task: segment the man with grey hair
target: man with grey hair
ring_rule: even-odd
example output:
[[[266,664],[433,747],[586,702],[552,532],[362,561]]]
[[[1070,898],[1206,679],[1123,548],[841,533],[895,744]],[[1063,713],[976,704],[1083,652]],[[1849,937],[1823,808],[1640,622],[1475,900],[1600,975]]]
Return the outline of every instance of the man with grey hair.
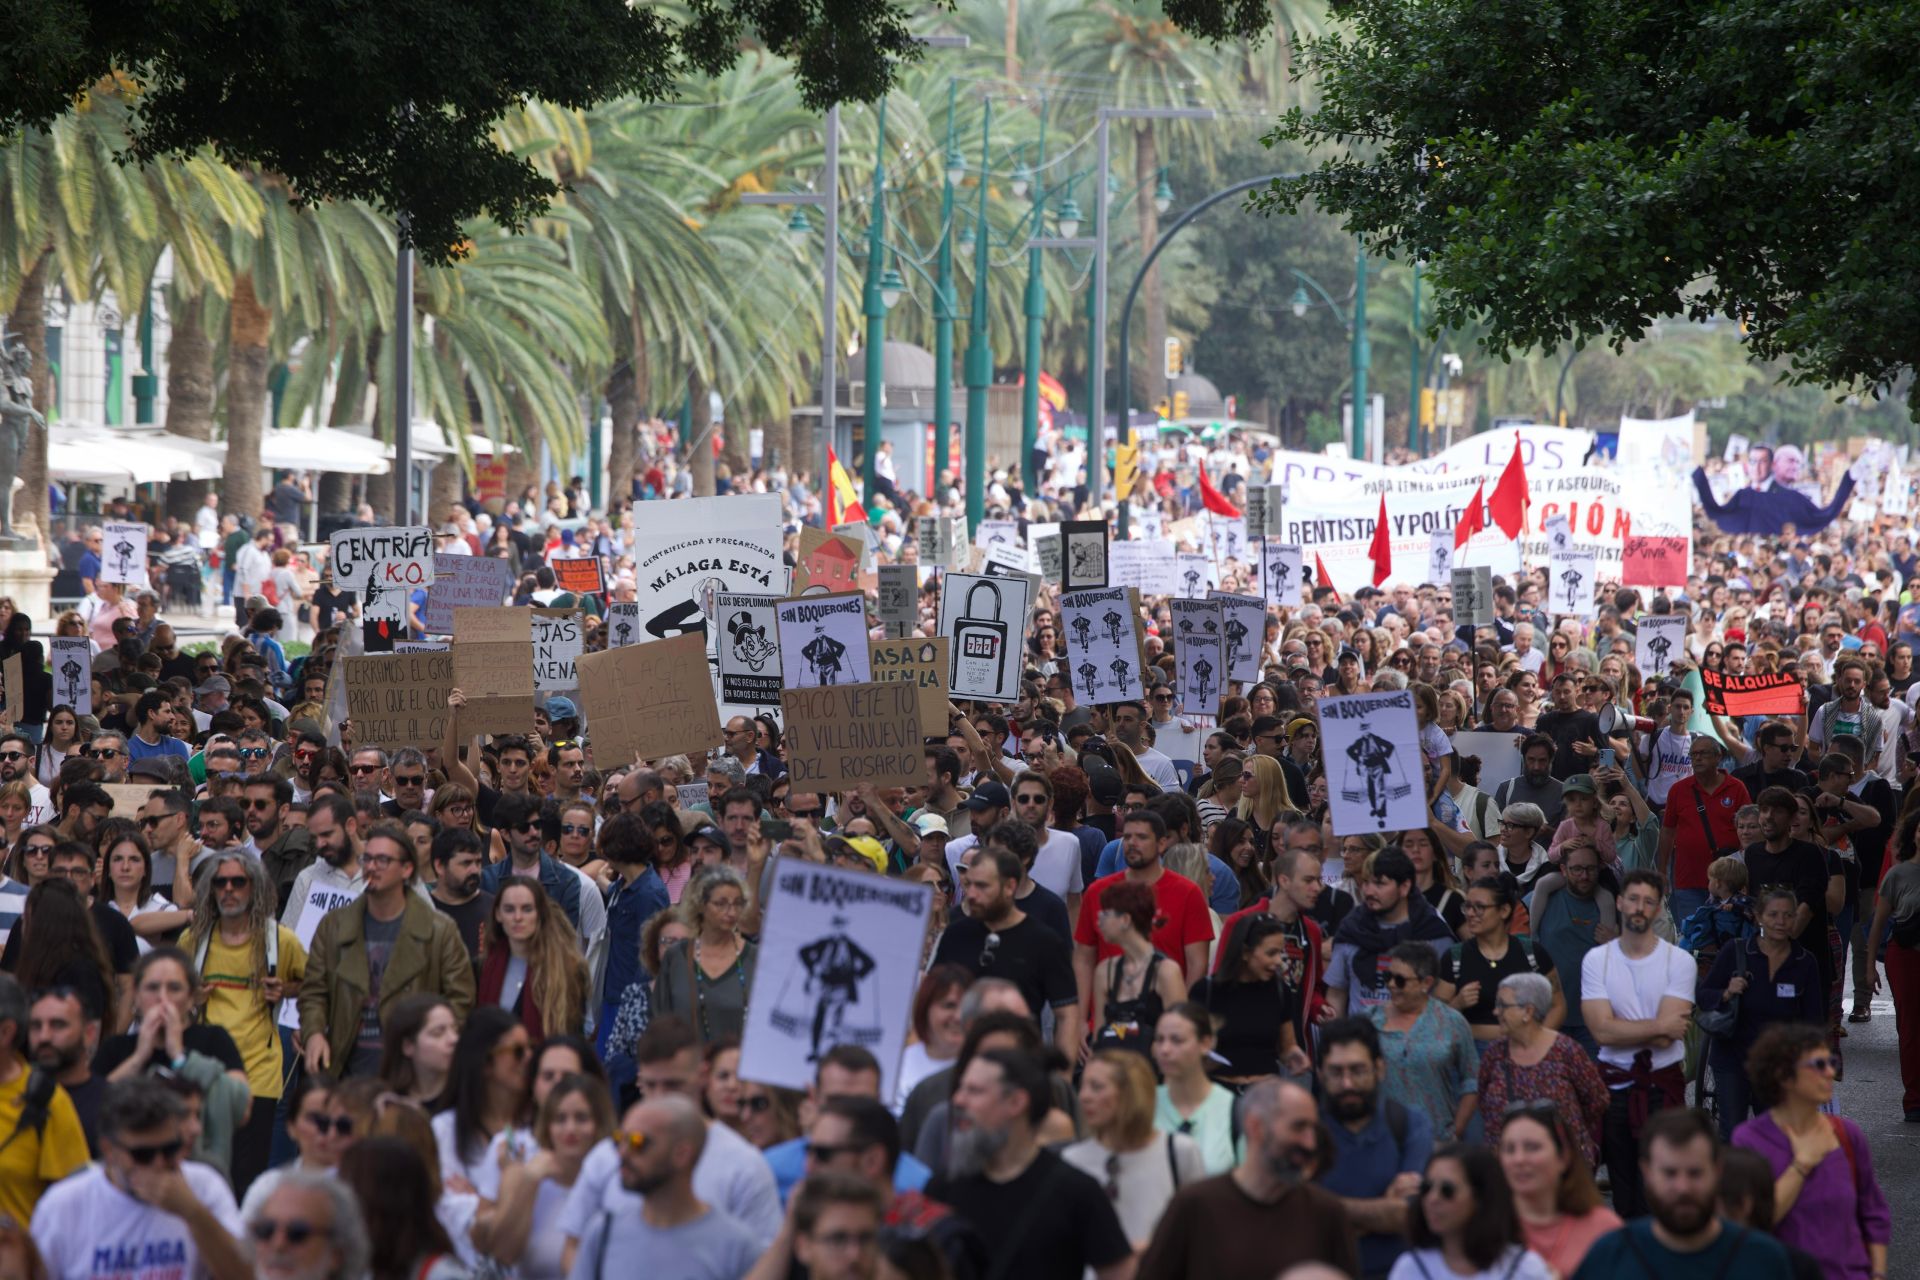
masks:
[[[71,1280],[98,1275],[171,1275],[196,1280],[250,1280],[254,1273],[240,1241],[242,1222],[232,1193],[221,1173],[208,1165],[186,1160],[185,1105],[180,1096],[158,1080],[142,1077],[110,1085],[99,1113],[100,1162],[46,1191],[32,1215],[30,1232],[52,1278]]]
[[[737,760],[723,753],[710,756],[706,764],[705,779],[709,787],[709,809],[711,812],[713,802],[726,792],[745,783],[746,772]]]
[[[360,1280],[367,1270],[372,1249],[354,1193],[334,1177],[297,1170],[284,1175],[246,1221],[257,1280]]]
[[[427,785],[429,769],[426,755],[416,747],[405,747],[393,754],[389,769],[391,799],[384,801],[381,808],[386,817],[397,818],[410,811],[425,812],[431,794]]]
[[[1223,1280],[1265,1280],[1299,1263],[1322,1262],[1348,1275],[1358,1274],[1358,1260],[1348,1215],[1341,1199],[1311,1182],[1329,1156],[1321,1147],[1321,1119],[1312,1093],[1296,1084],[1269,1078],[1251,1087],[1241,1100],[1244,1144],[1241,1162],[1227,1173],[1185,1186],[1170,1202],[1140,1260],[1139,1280],[1200,1276]]]
[[[355,797],[372,796],[385,799],[390,785],[389,772],[389,759],[386,752],[377,747],[361,747],[353,751],[349,766],[349,785]]]

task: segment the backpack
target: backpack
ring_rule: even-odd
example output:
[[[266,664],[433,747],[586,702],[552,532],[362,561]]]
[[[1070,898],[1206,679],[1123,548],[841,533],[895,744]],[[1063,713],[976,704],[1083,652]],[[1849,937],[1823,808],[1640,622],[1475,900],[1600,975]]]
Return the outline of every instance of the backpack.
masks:
[[[1520,935],[1509,935],[1509,943],[1520,948],[1526,960],[1528,972],[1537,974],[1541,971],[1531,938]],[[1449,955],[1456,986],[1464,953],[1465,942],[1457,942],[1452,945]]]

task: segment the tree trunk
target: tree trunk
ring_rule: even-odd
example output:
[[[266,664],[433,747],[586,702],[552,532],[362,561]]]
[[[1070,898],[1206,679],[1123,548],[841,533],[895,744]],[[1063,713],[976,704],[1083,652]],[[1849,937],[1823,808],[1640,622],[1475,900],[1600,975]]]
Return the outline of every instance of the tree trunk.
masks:
[[[1005,57],[1004,74],[1007,81],[1011,83],[1017,80],[1019,64],[1018,51],[1018,34],[1019,0],[1006,0],[1005,37]]]
[[[32,358],[31,380],[33,405],[44,417],[49,413],[52,389],[46,350],[45,297],[51,250],[42,254],[23,280],[16,304],[8,319],[8,333],[21,340]],[[22,487],[10,495],[13,527],[17,533],[39,537],[43,548],[52,548],[48,486],[48,430],[29,429],[27,445],[17,464]]]
[[[616,504],[630,502],[635,461],[635,436],[641,412],[635,362],[636,350],[627,359],[619,363],[608,380],[605,391],[609,407],[611,437],[606,480],[605,509],[611,510]]]
[[[227,404],[227,466],[222,481],[222,508],[246,519],[260,516],[264,497],[260,456],[269,370],[268,340],[272,321],[271,313],[259,301],[250,273],[236,274],[230,305]]]
[[[1144,354],[1136,357],[1135,366],[1146,376],[1134,379],[1136,391],[1148,406],[1165,393],[1164,354],[1167,326],[1159,267],[1157,263],[1145,276],[1141,291],[1142,318],[1146,344]],[[1135,199],[1141,236],[1139,253],[1144,257],[1159,239],[1159,212],[1153,200],[1159,167],[1156,136],[1150,123],[1143,126],[1137,135],[1135,180],[1140,189]]]
[[[436,527],[446,522],[448,512],[461,504],[464,489],[465,463],[458,455],[441,459],[430,474],[427,509],[421,522]]]
[[[215,394],[213,348],[203,328],[204,298],[201,294],[186,295],[176,292],[168,297],[169,334],[167,346],[167,407],[164,428],[167,433],[201,441],[213,440]],[[192,522],[210,489],[210,481],[175,480],[168,487],[167,513],[184,522]]]
[[[711,434],[711,401],[707,384],[696,369],[688,374],[688,385],[691,402],[691,429],[689,434],[687,463],[695,496],[711,496],[714,492],[714,459]]]

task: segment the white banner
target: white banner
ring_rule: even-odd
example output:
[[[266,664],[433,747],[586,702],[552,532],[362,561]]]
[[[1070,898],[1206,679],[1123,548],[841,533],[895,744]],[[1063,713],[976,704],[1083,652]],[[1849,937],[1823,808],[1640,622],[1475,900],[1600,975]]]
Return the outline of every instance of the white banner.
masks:
[[[638,642],[708,631],[716,592],[771,594],[785,590],[781,501],[778,494],[746,494],[636,504],[633,543],[639,619]]]
[[[1177,581],[1174,544],[1170,539],[1155,538],[1111,543],[1109,549],[1109,585],[1133,588],[1143,595],[1165,596],[1175,594]]]
[[[1277,451],[1273,454],[1271,480],[1285,488],[1287,504],[1309,497],[1315,487],[1378,479],[1400,473],[1435,476],[1491,470],[1496,474],[1508,464],[1517,438],[1529,480],[1580,469],[1594,444],[1593,432],[1539,425],[1500,428],[1475,434],[1434,456],[1391,468],[1369,462],[1294,451]]]
[[[1405,690],[1320,698],[1318,705],[1321,721],[1323,765],[1328,780],[1332,830],[1335,837],[1423,828],[1427,821],[1423,765],[1411,692]]]

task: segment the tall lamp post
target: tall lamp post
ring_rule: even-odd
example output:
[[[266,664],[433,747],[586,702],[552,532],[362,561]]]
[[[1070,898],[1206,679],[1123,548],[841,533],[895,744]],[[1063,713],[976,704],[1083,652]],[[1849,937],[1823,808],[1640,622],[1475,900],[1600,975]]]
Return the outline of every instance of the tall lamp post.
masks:
[[[988,327],[987,277],[990,267],[990,225],[988,221],[988,175],[991,166],[990,137],[992,98],[984,99],[975,253],[965,370],[967,391],[966,476],[966,508],[969,531],[975,530],[984,516],[987,390],[990,384],[992,360]]]
[[[887,281],[884,273],[886,220],[885,185],[886,98],[882,97],[877,106],[877,127],[865,274],[863,285],[863,311],[867,325],[864,337],[866,376],[864,414],[863,483],[868,494],[873,491],[877,477],[877,464],[885,397],[884,353],[886,314],[899,295],[898,276],[893,277],[892,297],[887,296]]]
[[[1370,362],[1370,346],[1366,330],[1366,291],[1367,261],[1363,246],[1356,251],[1356,279],[1351,312],[1345,308],[1312,276],[1296,268],[1291,270],[1298,283],[1291,300],[1291,310],[1296,318],[1304,317],[1313,304],[1308,292],[1309,286],[1348,328],[1351,336],[1351,373],[1354,401],[1351,429],[1351,455],[1356,461],[1366,458],[1366,430],[1368,415],[1364,406]]]

